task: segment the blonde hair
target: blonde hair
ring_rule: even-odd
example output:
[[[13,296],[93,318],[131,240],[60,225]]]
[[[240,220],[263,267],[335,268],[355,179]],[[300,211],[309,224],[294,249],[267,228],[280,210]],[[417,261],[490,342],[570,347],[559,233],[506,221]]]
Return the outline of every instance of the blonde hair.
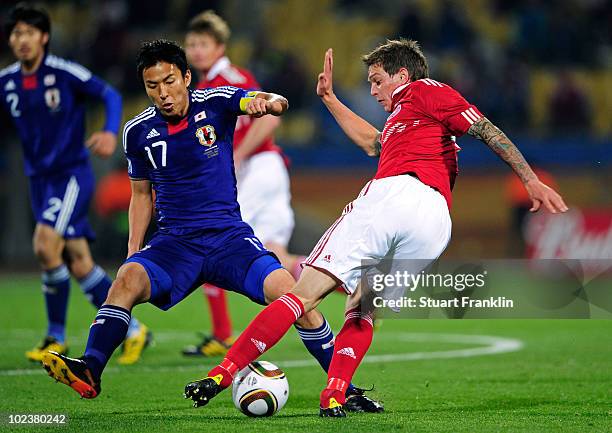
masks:
[[[219,44],[226,44],[230,37],[231,31],[226,21],[218,15],[212,10],[207,10],[197,15],[189,22],[188,29],[188,33],[203,33],[210,34]]]

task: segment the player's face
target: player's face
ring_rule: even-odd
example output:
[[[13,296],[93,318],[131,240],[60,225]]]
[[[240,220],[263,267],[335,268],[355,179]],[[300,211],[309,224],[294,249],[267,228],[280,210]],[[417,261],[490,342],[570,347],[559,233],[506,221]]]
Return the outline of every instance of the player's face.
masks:
[[[371,65],[368,70],[368,80],[371,84],[371,88],[370,92],[372,96],[376,98],[377,102],[382,105],[385,111],[390,112],[392,111],[392,94],[397,87],[408,82],[407,73],[406,69],[402,69],[397,73],[391,76],[379,65]]]
[[[206,33],[196,33],[192,32],[187,34],[185,42],[185,51],[189,62],[197,71],[208,72],[217,60],[225,54],[225,45],[219,43],[210,35]]]
[[[147,94],[153,103],[160,111],[163,116],[171,119],[184,117],[187,113],[189,105],[189,96],[188,87],[191,82],[191,74],[188,69],[184,76],[176,65],[165,62],[159,62],[154,65],[143,70],[143,79]]]
[[[19,21],[15,26],[9,36],[9,44],[17,60],[23,63],[33,63],[44,55],[44,49],[45,45],[48,41],[49,35],[48,33],[44,33],[37,28],[26,23]]]

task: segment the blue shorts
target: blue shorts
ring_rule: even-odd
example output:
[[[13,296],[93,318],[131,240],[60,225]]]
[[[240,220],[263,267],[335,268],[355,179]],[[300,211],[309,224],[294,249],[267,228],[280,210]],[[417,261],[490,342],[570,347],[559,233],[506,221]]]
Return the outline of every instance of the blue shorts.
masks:
[[[82,164],[60,174],[43,176],[30,176],[30,190],[31,206],[37,223],[45,224],[52,227],[64,238],[79,238],[84,237],[92,241],[95,237],[87,219],[90,203],[95,187],[95,177],[89,164]]]
[[[273,271],[282,267],[277,258],[264,247],[249,228],[187,237],[168,234],[158,232],[144,248],[127,259],[125,263],[135,262],[141,264],[147,272],[151,283],[151,296],[149,302],[165,311],[175,305],[204,283],[209,283],[224,289],[239,293],[262,305],[266,305],[263,288],[265,278]]]

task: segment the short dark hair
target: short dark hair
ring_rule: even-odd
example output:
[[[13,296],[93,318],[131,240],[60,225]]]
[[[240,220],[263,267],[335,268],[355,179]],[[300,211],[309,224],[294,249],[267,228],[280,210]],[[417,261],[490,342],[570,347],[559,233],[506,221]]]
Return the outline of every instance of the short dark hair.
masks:
[[[145,42],[142,44],[137,56],[137,73],[141,81],[143,81],[143,70],[150,67],[160,62],[164,62],[176,65],[179,69],[184,77],[188,68],[185,51],[176,43],[172,41],[161,39]]]
[[[390,75],[396,74],[402,67],[407,69],[410,75],[411,81],[415,81],[429,76],[428,63],[417,41],[402,38],[398,40],[389,40],[385,43],[380,45],[371,52],[361,57],[366,66],[379,65]]]
[[[195,16],[189,23],[187,31],[189,33],[203,33],[211,35],[219,44],[226,44],[230,37],[231,33],[230,29],[226,21],[218,15],[212,10],[207,10]]]
[[[45,9],[23,2],[14,6],[9,12],[6,20],[4,24],[4,30],[7,37],[8,38],[17,24],[19,22],[23,22],[40,30],[41,32],[50,34],[51,30],[51,25],[49,15]]]

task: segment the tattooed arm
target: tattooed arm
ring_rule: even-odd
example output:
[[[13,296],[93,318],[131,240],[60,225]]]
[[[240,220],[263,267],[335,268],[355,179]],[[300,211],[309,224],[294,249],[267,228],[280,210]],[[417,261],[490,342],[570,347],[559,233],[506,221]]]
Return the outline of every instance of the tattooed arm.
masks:
[[[504,161],[510,166],[519,177],[523,183],[532,201],[532,207],[530,211],[534,212],[538,211],[542,203],[551,213],[564,212],[568,209],[561,196],[552,189],[540,181],[521,153],[504,132],[491,123],[486,117],[484,117],[473,124],[468,131],[469,134],[484,142]]]

